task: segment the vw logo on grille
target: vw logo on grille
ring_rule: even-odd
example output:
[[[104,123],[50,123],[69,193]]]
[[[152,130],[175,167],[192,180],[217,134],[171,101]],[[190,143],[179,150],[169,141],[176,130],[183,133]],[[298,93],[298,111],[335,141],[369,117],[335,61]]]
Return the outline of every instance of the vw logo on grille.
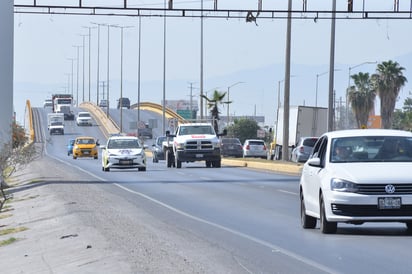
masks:
[[[394,193],[395,191],[395,186],[390,184],[388,185],[386,185],[385,188],[385,192],[389,194]]]

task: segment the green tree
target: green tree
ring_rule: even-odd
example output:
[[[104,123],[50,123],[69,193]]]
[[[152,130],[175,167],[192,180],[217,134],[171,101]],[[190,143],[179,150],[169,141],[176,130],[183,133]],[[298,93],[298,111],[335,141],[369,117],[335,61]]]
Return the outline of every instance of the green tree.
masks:
[[[221,118],[219,116],[220,112],[218,106],[225,103],[223,100],[226,95],[226,92],[220,92],[216,90],[215,90],[211,98],[206,97],[208,96],[202,95],[201,97],[205,99],[208,103],[208,107],[210,110],[213,126],[216,132],[219,132],[218,124],[218,120]]]
[[[402,109],[398,109],[394,111],[393,118],[392,127],[395,129],[405,130],[410,131],[412,131],[412,99],[410,98],[406,98],[403,105]]]
[[[354,86],[349,87],[348,92],[348,99],[355,117],[358,128],[362,128],[366,127],[371,109],[373,111],[376,94],[371,78],[368,73],[363,73],[361,72],[357,74],[351,75],[351,77],[354,81]]]
[[[234,125],[230,125],[227,129],[228,133],[228,137],[234,137],[239,138],[242,144],[243,144],[246,139],[253,139],[257,138],[257,132],[260,128],[258,124],[255,120],[243,118],[239,119],[236,119],[233,124]]]
[[[393,115],[395,108],[396,101],[398,97],[400,90],[405,84],[407,80],[403,73],[404,68],[402,67],[396,62],[389,60],[390,61],[383,62],[377,66],[376,73],[372,77],[377,93],[380,98],[380,108],[382,123],[382,128],[391,128],[393,120]]]

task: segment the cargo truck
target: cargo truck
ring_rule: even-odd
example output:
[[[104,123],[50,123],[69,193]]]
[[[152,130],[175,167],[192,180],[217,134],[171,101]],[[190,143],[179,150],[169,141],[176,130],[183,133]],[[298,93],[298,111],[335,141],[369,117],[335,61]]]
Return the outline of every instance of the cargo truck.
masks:
[[[327,120],[328,112],[327,108],[308,106],[291,106],[289,112],[289,140],[285,143],[283,139],[284,121],[284,110],[282,106],[278,110],[277,121],[274,133],[273,140],[270,145],[270,159],[282,160],[282,145],[287,144],[290,150],[293,148],[301,137],[315,137],[321,135],[327,131]]]
[[[52,97],[53,107],[52,105],[53,112],[57,113],[62,112],[63,112],[61,108],[61,107],[65,106],[72,107],[73,103],[73,98],[71,94],[53,94]]]

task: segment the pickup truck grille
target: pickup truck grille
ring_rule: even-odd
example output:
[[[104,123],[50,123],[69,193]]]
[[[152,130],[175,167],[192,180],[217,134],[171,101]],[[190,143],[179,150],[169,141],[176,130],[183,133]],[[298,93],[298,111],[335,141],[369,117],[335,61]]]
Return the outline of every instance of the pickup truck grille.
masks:
[[[185,145],[185,150],[213,150],[213,146],[211,141],[207,140],[190,140],[192,141],[187,141]]]

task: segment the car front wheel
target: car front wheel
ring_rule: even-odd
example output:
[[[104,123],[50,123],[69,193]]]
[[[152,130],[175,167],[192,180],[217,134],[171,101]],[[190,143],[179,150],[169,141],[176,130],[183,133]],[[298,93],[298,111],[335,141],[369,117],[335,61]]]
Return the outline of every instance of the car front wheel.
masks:
[[[322,233],[327,234],[331,234],[336,233],[337,229],[337,223],[335,222],[329,222],[326,217],[325,210],[325,206],[323,196],[321,193],[320,200],[320,228]]]
[[[306,211],[304,201],[304,197],[302,191],[300,194],[300,198],[301,208],[300,206],[301,223],[302,227],[306,229],[312,229],[316,227],[317,219],[311,216],[306,215]]]

